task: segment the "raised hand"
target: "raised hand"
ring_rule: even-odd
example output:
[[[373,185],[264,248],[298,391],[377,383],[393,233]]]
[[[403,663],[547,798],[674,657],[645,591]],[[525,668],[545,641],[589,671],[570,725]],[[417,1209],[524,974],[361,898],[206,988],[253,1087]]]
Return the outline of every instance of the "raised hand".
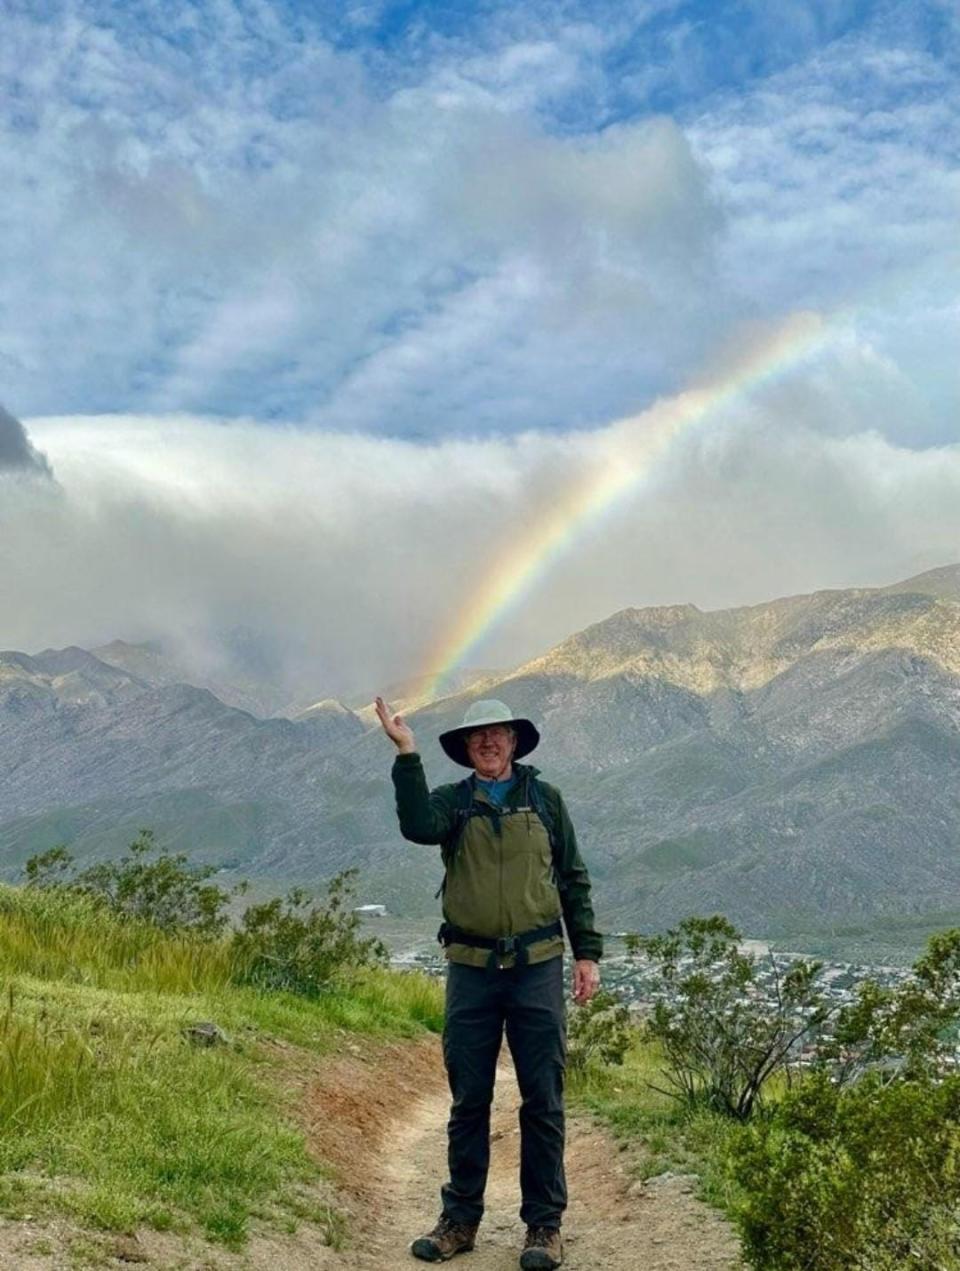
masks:
[[[412,730],[400,714],[393,714],[391,709],[381,696],[377,696],[375,700],[375,707],[377,715],[385,732],[394,743],[400,753],[412,753],[416,751],[416,745],[414,735]]]

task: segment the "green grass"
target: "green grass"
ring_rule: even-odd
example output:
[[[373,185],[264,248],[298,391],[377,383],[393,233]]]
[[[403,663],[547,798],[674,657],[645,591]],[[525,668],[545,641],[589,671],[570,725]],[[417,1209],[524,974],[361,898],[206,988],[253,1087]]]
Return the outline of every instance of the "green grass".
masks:
[[[126,991],[149,989],[172,994],[227,986],[233,968],[226,943],[166,937],[149,925],[121,920],[85,896],[64,891],[31,890],[0,885],[0,967],[2,971]]]
[[[723,1166],[730,1138],[739,1128],[727,1118],[705,1109],[691,1109],[661,1091],[665,1084],[659,1047],[638,1039],[627,1053],[623,1066],[592,1064],[570,1081],[570,1101],[588,1110],[610,1128],[617,1140],[636,1149],[636,1176],[645,1179],[669,1172],[698,1175],[700,1197],[728,1212],[735,1198]]]
[[[13,1217],[56,1211],[71,1213],[86,1227],[126,1232],[143,1223],[159,1229],[197,1229],[228,1247],[242,1247],[254,1219],[287,1225],[309,1216],[334,1244],[342,1237],[342,1221],[310,1195],[324,1171],[311,1158],[296,1122],[291,1083],[280,1080],[278,1050],[260,1043],[277,1039],[317,1055],[337,1049],[345,1031],[373,1038],[412,1037],[443,1026],[440,986],[422,976],[378,970],[356,971],[316,1000],[230,985],[231,961],[226,945],[165,937],[147,926],[113,918],[81,897],[0,887],[0,1213]],[[197,1049],[181,1035],[186,1024],[212,1020],[228,1035],[229,1045]]]

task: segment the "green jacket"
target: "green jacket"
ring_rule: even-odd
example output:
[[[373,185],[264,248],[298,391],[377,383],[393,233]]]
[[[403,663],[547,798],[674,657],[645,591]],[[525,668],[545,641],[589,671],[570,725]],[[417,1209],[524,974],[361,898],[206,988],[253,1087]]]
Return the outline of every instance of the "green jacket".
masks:
[[[554,824],[558,853],[556,865],[564,921],[575,959],[600,960],[603,948],[602,935],[595,929],[589,875],[579,851],[573,826],[560,792],[552,785],[541,780],[540,784]],[[429,791],[420,754],[397,754],[392,771],[400,829],[406,840],[425,845],[444,844],[454,828],[458,783],[445,784]],[[514,763],[514,770],[519,778],[506,797],[506,807],[517,807],[522,794],[524,774],[537,775],[539,770],[531,765]]]

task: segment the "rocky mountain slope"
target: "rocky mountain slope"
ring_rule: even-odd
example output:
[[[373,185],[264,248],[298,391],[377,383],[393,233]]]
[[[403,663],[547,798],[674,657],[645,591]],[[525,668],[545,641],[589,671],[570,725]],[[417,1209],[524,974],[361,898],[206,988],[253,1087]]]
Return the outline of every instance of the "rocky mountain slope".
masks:
[[[365,730],[355,715],[338,704],[319,704],[299,720],[263,719],[224,704],[208,690],[181,683],[153,683],[104,662],[83,649],[72,647],[30,655],[0,650],[0,859],[9,878],[27,855],[53,841],[69,843],[77,855],[109,853],[127,842],[139,825],[153,825],[180,848],[230,869],[277,856],[281,874],[284,850],[295,853],[309,841],[322,853],[323,835],[337,832],[325,822],[325,801],[317,789],[317,763],[329,750],[347,745]]]
[[[688,605],[626,610],[586,629],[508,675],[487,679],[482,690],[539,720],[544,735],[537,764],[563,787],[595,878],[603,926],[658,926],[691,912],[722,910],[756,934],[878,926],[960,911],[960,568],[952,565],[884,588],[827,591],[709,613]],[[382,900],[404,913],[432,911],[438,868],[435,852],[402,843],[393,820],[389,743],[363,719],[336,703],[321,703],[292,719],[260,719],[188,684],[157,683],[75,648],[38,654],[0,653],[0,865],[9,878],[29,852],[66,840],[80,853],[111,850],[141,823],[233,873],[308,884],[349,863],[362,867],[364,900]],[[464,692],[411,714],[433,783],[458,775],[433,741],[440,729],[460,720],[470,694]]]

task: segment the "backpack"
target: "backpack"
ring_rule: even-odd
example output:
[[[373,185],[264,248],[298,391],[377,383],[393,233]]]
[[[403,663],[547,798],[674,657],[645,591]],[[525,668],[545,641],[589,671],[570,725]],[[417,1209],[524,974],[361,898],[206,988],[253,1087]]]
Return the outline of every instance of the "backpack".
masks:
[[[443,878],[434,898],[440,898],[445,890],[449,863],[456,851],[467,822],[472,815],[485,815],[474,811],[474,783],[472,775],[463,779],[457,786],[457,801],[454,811],[454,826],[442,845],[446,864]],[[558,867],[560,852],[559,836],[541,784],[535,775],[527,773],[524,778],[526,785],[526,805],[539,817],[547,832],[551,849],[554,882],[562,896],[565,889],[561,882]]]

